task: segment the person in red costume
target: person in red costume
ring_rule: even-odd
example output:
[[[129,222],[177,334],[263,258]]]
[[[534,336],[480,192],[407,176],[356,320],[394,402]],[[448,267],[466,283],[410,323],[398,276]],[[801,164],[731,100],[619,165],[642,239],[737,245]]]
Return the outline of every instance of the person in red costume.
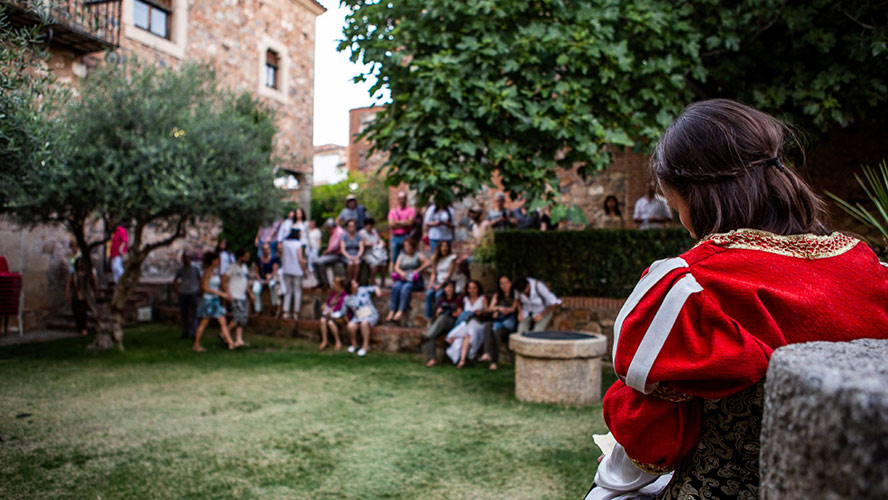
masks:
[[[792,168],[786,145],[795,144],[783,123],[764,113],[731,100],[716,99],[690,104],[663,135],[651,160],[652,172],[669,203],[698,244],[679,257],[655,262],[645,273],[614,322],[613,361],[618,379],[604,397],[604,418],[617,444],[600,462],[588,500],[636,498],[677,499],[758,499],[759,471],[759,435],[763,406],[763,383],[772,351],[791,343],[888,337],[888,270],[864,241],[825,228],[825,204]]]

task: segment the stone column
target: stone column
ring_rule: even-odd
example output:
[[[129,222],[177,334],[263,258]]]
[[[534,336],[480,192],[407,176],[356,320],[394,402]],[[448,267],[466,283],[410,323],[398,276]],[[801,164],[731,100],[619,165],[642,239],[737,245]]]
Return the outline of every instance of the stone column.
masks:
[[[776,350],[769,364],[765,388],[765,401],[761,439],[761,499],[766,500],[793,500],[888,499],[888,340],[866,339],[843,343],[816,342],[787,346]]]
[[[509,347],[515,352],[516,396],[520,401],[574,405],[587,405],[601,403],[601,357],[605,354],[607,342],[605,336],[598,334],[583,334],[581,339],[567,340],[554,340],[530,337],[515,333],[509,337]]]

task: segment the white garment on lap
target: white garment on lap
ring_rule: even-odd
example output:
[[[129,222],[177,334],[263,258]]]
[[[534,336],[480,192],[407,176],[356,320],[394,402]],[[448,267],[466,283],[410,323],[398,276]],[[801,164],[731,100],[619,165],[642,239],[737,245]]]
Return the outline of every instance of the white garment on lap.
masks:
[[[454,363],[458,363],[460,358],[461,351],[464,341],[469,340],[470,344],[469,352],[467,354],[467,359],[474,359],[477,355],[483,343],[484,324],[477,320],[472,318],[467,321],[458,325],[449,332],[445,339],[454,339],[453,343],[447,348],[446,353]],[[464,310],[474,312],[483,309],[484,301],[484,297],[478,297],[474,303],[471,303],[468,297],[464,297]]]
[[[666,488],[672,478],[672,473],[657,475],[647,473],[639,469],[632,463],[621,445],[617,442],[612,453],[606,454],[599,465],[594,479],[596,486],[590,491],[584,500],[638,500],[653,499]]]

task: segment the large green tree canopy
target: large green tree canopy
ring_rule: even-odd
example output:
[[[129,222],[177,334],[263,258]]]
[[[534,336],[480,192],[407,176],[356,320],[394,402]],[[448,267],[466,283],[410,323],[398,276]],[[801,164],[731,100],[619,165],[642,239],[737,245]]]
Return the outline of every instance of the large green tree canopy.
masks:
[[[648,147],[689,101],[716,96],[739,99],[783,116],[806,130],[816,132],[885,114],[888,76],[888,1],[697,0],[693,1],[649,0],[392,0],[342,0],[351,9],[340,50],[351,50],[353,60],[368,63],[370,68],[356,79],[376,79],[373,94],[388,88],[392,101],[366,131],[376,148],[389,153],[389,182],[410,184],[423,197],[445,201],[475,193],[483,185],[492,185],[492,173],[496,170],[505,188],[533,200],[558,192],[556,168],[578,166],[580,175],[589,174],[611,162],[605,145]]]

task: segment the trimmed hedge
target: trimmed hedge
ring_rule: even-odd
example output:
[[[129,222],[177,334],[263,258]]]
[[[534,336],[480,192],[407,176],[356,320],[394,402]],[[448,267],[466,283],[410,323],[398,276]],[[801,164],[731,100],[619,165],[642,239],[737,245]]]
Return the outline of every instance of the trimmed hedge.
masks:
[[[680,255],[695,244],[684,228],[643,230],[616,230],[596,229],[576,231],[496,231],[494,239],[494,264],[497,273],[514,277],[522,275],[540,279],[547,283],[555,293],[564,296],[586,296],[623,298],[629,295],[645,269],[656,260]]]

